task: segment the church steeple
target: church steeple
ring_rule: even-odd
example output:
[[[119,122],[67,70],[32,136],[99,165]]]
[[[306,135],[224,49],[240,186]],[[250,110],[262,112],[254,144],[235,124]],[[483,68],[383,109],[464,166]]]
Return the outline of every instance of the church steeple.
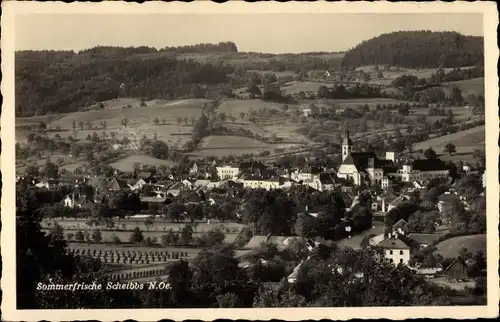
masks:
[[[351,152],[352,148],[352,140],[350,139],[349,132],[350,131],[346,130],[343,137],[342,150],[342,161],[344,161]]]

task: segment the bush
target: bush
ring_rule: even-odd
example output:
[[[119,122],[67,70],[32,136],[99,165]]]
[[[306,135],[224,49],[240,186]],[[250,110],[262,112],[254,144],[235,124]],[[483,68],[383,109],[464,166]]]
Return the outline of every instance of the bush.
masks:
[[[113,233],[111,240],[112,238],[112,242],[115,244],[121,244],[122,242],[119,237],[114,234]]]
[[[82,231],[80,230],[78,231],[77,231],[74,237],[76,241],[80,241],[80,242],[85,240],[85,237]]]

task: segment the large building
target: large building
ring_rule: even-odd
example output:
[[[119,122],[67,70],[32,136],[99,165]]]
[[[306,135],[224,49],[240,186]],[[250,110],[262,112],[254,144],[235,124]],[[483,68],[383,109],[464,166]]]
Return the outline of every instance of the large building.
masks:
[[[385,258],[395,265],[401,264],[408,265],[410,260],[410,247],[404,242],[398,238],[397,234],[389,236],[390,237],[383,240],[377,245],[385,249]]]
[[[395,152],[385,152],[385,159],[379,159],[374,152],[353,152],[352,149],[353,144],[348,131],[346,131],[342,144],[342,163],[338,170],[337,177],[352,181],[355,185],[359,185],[363,183],[374,184],[379,184],[382,186],[388,186],[388,178],[397,179],[403,182],[410,182],[448,177],[449,171],[445,163],[439,159],[430,160],[424,159],[411,160],[406,162],[400,166],[396,163],[399,161]]]
[[[394,152],[390,152],[386,153],[386,159],[379,159],[374,152],[353,152],[352,149],[353,144],[348,132],[347,130],[343,138],[342,149],[342,163],[338,170],[337,175],[340,178],[351,180],[356,186],[364,182],[377,184],[381,184],[384,177],[384,169],[394,164],[395,154]]]

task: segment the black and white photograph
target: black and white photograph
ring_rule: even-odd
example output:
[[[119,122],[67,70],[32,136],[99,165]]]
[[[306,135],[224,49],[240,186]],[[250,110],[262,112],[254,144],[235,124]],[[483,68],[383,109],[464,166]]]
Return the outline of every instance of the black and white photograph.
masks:
[[[316,318],[393,317],[491,317],[498,316],[498,94],[496,28],[499,20],[491,3],[429,3],[416,5],[389,3],[271,3],[253,4],[231,1],[224,3],[104,3],[74,4],[7,1],[2,4],[2,139],[2,279],[4,319],[29,321],[42,319],[151,320],[175,316],[175,320],[230,318],[278,318],[288,320]]]

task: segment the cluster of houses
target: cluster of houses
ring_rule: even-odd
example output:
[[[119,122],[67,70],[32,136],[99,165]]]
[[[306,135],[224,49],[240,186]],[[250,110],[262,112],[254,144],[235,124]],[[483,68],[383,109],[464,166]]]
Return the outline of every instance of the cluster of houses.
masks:
[[[164,203],[169,196],[178,196],[182,190],[207,190],[226,187],[243,189],[247,188],[271,190],[276,189],[288,189],[296,185],[305,186],[318,191],[352,191],[353,187],[364,184],[368,186],[375,184],[380,186],[383,192],[372,198],[372,211],[386,213],[403,201],[408,200],[410,192],[424,188],[424,181],[434,178],[447,178],[449,171],[441,160],[424,160],[400,161],[395,152],[386,152],[386,159],[379,159],[374,152],[352,152],[352,141],[346,131],[342,146],[342,163],[338,169],[334,169],[309,165],[301,168],[291,169],[268,165],[254,161],[220,164],[201,164],[195,163],[183,177],[174,178],[171,174],[168,178],[156,176],[152,172],[144,171],[132,175],[130,173],[124,176],[116,171],[113,179],[100,176],[75,177],[55,179],[33,179],[31,183],[39,188],[53,189],[61,185],[77,185],[84,182],[98,191],[118,191],[123,190],[139,192],[143,203]],[[83,207],[93,202],[82,193],[74,192],[64,198],[64,204],[69,207]],[[396,193],[392,187],[403,186],[405,190]],[[18,180],[26,179],[18,176]]]

